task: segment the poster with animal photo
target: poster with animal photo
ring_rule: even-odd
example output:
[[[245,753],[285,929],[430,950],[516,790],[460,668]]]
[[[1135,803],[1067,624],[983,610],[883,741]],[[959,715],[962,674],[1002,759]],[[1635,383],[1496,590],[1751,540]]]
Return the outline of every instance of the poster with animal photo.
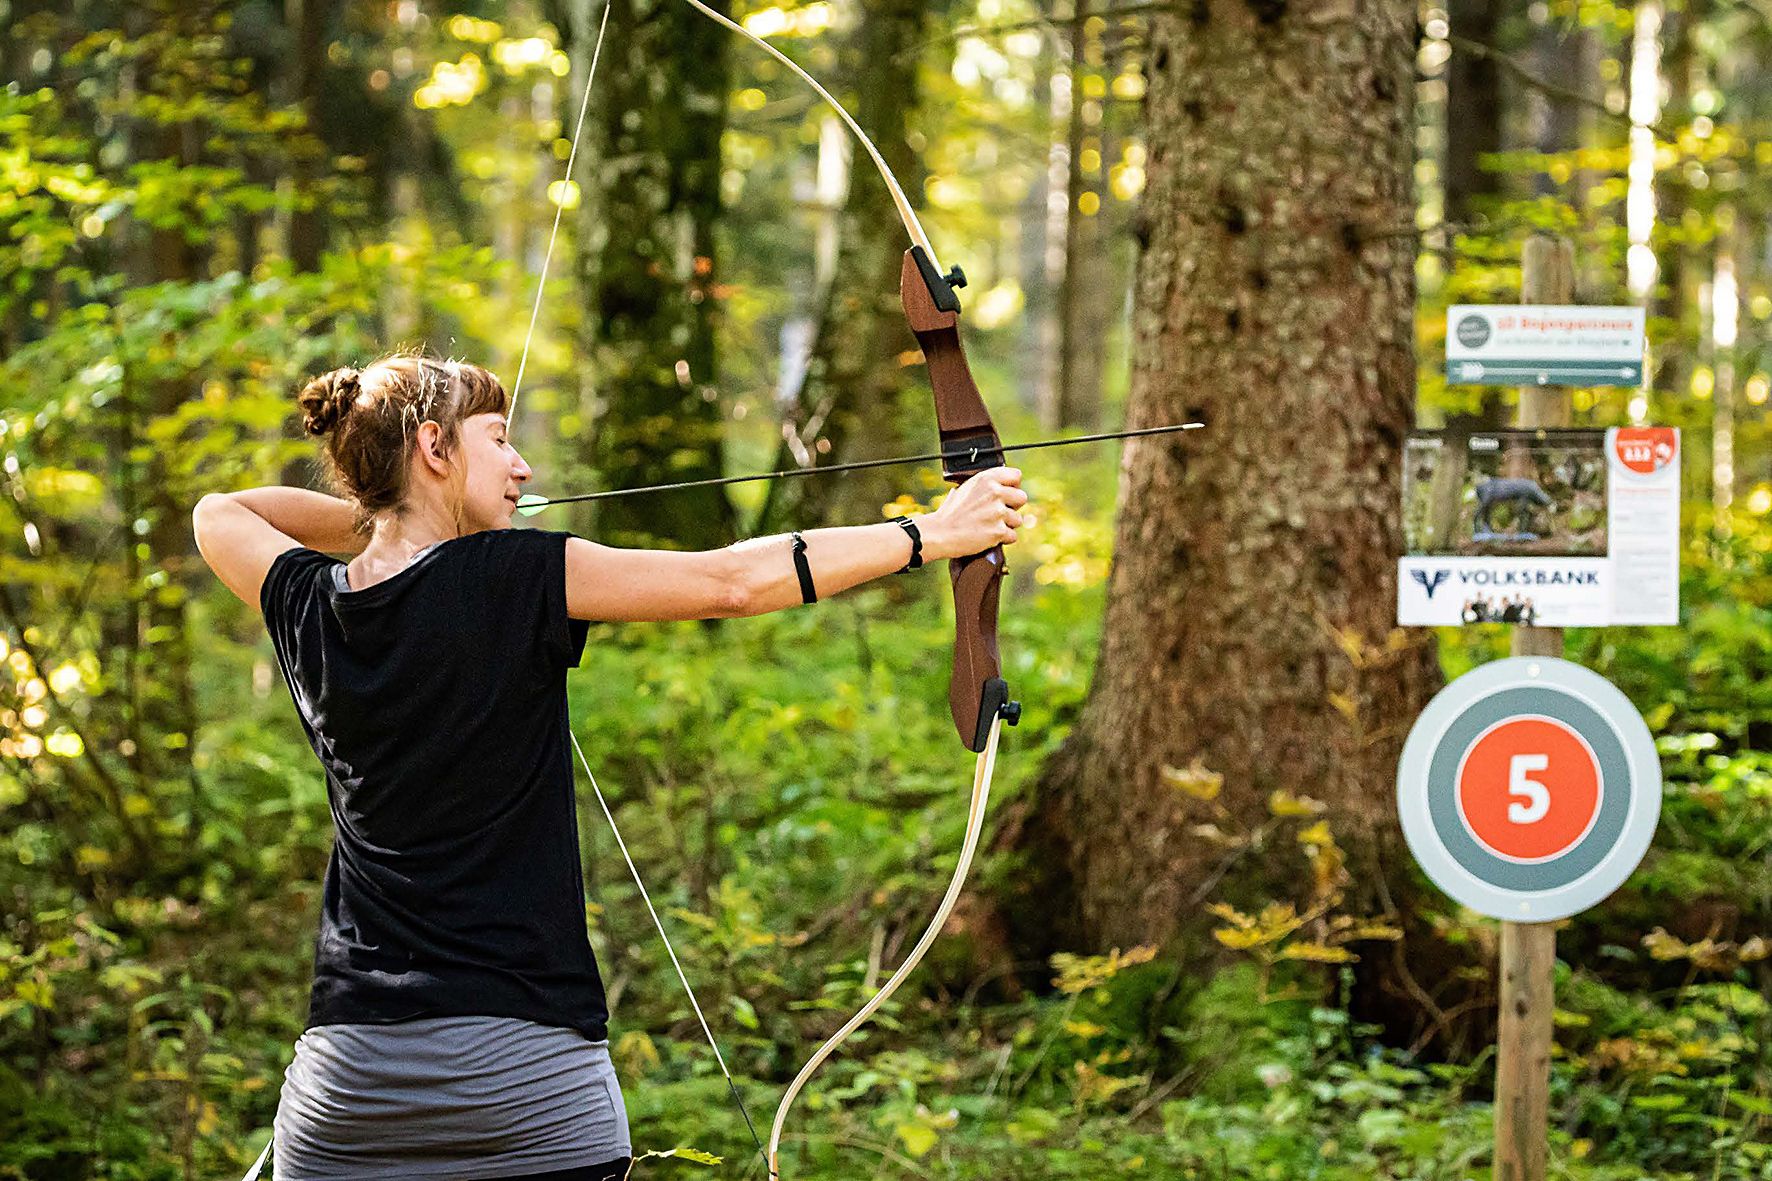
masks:
[[[1490,432],[1460,436],[1438,432],[1420,432],[1410,437],[1405,449],[1404,498],[1405,552],[1411,555],[1487,556],[1491,555],[1604,557],[1607,553],[1607,465],[1603,430]]]
[[[1405,553],[1399,566],[1398,619],[1404,626],[1499,622],[1546,626],[1678,623],[1679,436],[1676,428],[1645,428],[1415,433],[1406,445],[1403,490]]]

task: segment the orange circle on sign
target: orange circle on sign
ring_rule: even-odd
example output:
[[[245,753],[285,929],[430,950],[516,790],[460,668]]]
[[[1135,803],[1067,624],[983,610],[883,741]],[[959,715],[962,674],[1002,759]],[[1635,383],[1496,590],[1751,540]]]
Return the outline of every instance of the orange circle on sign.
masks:
[[[1460,815],[1473,837],[1492,853],[1517,861],[1540,861],[1559,856],[1578,844],[1597,819],[1600,801],[1600,769],[1594,753],[1576,731],[1559,721],[1539,716],[1509,718],[1489,728],[1472,743],[1461,762],[1457,776],[1456,797]]]

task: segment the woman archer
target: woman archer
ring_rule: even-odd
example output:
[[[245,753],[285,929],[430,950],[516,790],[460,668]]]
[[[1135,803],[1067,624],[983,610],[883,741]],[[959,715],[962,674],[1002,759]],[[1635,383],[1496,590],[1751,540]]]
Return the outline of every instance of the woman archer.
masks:
[[[748,616],[784,609],[932,559],[965,556],[1014,541],[1027,498],[1013,467],[980,472],[920,519],[748,540],[713,552],[612,549],[563,533],[509,527],[530,468],[506,439],[507,394],[484,368],[396,353],[361,370],[341,368],[310,381],[299,395],[308,434],[324,438],[327,465],[343,499],[288,487],[205,495],[193,511],[198,548],[224,585],[261,612],[307,736],[325,771],[336,836],[325,877],[309,1015],[283,1083],[273,1134],[278,1181],[393,1178],[553,1178],[592,1181],[624,1177],[632,1154],[625,1111],[608,1052],[606,998],[585,928],[565,685],[594,621],[666,621]]]

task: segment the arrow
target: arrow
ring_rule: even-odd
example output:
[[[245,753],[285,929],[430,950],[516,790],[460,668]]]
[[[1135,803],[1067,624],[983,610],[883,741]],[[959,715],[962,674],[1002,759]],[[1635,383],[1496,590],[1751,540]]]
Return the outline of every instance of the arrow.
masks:
[[[518,500],[518,511],[527,517],[551,506],[660,492],[729,485],[759,481],[831,474],[955,458],[942,451],[923,454],[728,477],[710,478],[557,497],[544,497],[529,493]],[[1003,453],[1083,444],[1109,440],[1152,436],[1201,429],[1206,425],[1202,421],[1008,445],[999,448]]]

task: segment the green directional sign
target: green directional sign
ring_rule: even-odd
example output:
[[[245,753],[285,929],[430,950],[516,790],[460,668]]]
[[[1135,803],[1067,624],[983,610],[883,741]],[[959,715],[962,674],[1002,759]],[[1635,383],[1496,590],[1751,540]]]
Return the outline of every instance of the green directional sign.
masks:
[[[1448,380],[1461,384],[1602,386],[1639,386],[1642,380],[1643,366],[1641,362],[1613,364],[1540,360],[1536,361],[1465,361],[1447,362]]]
[[[1509,385],[1638,386],[1643,380],[1645,312],[1641,307],[1622,306],[1516,305],[1455,305],[1448,310],[1446,341],[1446,374],[1449,382],[1460,384]]]

